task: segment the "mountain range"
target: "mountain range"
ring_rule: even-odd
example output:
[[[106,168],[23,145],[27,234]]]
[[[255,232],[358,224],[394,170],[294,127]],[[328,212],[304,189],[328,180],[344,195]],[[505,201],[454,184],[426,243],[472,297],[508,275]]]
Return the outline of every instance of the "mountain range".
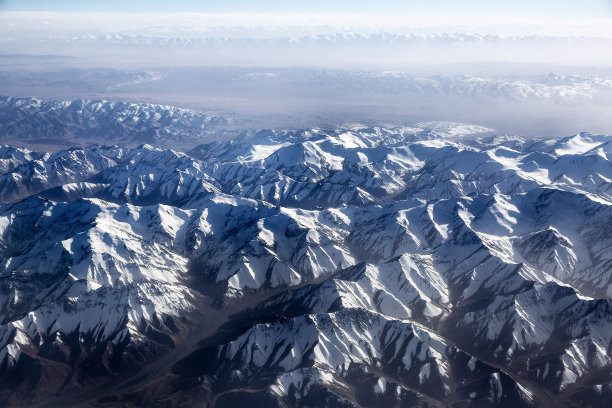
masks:
[[[0,138],[4,143],[55,148],[59,146],[82,146],[98,142],[102,140],[109,144],[119,143],[128,146],[135,146],[145,143],[182,148],[194,145],[220,137],[222,130],[234,121],[231,116],[211,114],[195,110],[179,108],[172,106],[153,104],[140,104],[115,101],[79,99],[71,101],[43,100],[35,98],[2,96],[0,100]],[[126,84],[132,84],[149,79],[143,75]],[[125,82],[107,88],[125,86]]]
[[[612,402],[612,136],[585,133],[542,141],[496,134],[482,127],[431,121],[410,127],[373,127],[346,125],[331,129],[250,131],[230,140],[201,144],[185,152],[142,144],[136,131],[125,146],[88,145],[46,154],[9,146],[0,147],[0,402],[5,406],[60,407],[147,407],[314,406],[363,407],[392,406],[608,407]],[[90,112],[94,120],[126,106],[93,102],[61,109]],[[214,117],[187,116],[189,126],[215,124]],[[149,105],[136,110],[134,116],[168,112]],[[35,101],[17,103],[10,99],[3,102],[23,111]],[[1,121],[5,129],[20,124]],[[50,105],[47,115],[57,115]]]

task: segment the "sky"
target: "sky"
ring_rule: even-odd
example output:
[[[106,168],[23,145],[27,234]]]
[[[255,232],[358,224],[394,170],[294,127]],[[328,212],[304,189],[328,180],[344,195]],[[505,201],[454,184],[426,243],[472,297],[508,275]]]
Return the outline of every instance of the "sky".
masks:
[[[612,18],[612,0],[490,0],[379,0],[375,2],[368,0],[303,0],[299,1],[281,0],[176,0],[171,2],[151,0],[146,1],[138,0],[127,1],[123,0],[53,0],[0,0],[0,12],[9,10],[71,12],[161,13],[174,12],[227,13],[293,13],[316,14],[326,13],[335,14],[395,14],[479,16],[506,16],[547,19],[556,18]]]

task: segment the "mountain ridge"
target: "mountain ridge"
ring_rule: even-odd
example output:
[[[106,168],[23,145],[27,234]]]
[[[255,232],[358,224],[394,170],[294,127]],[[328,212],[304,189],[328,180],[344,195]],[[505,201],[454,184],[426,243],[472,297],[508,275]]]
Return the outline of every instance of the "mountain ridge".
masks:
[[[603,375],[612,369],[612,280],[610,276],[612,218],[610,136],[582,133],[564,138],[535,140],[495,135],[483,128],[431,122],[420,127],[384,128],[349,125],[332,130],[262,131],[237,140],[204,144],[185,153],[144,145],[134,148],[93,146],[50,154],[0,147],[4,181],[21,177],[22,188],[0,181],[0,263],[2,315],[0,321],[0,374],[7,384],[0,389],[0,400],[7,406],[148,406],[209,404],[227,407],[247,401],[256,406],[371,406],[426,403],[437,407],[460,402],[468,406],[605,406],[612,398],[612,381]],[[60,165],[62,157],[74,157],[72,168]],[[38,372],[35,379],[23,377],[24,372]]]

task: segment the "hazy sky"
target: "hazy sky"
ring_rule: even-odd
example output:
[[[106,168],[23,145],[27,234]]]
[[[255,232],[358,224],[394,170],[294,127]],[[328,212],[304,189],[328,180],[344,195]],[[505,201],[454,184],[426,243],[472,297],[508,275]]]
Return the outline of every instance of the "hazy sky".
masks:
[[[548,63],[563,65],[612,66],[612,55],[609,51],[612,40],[612,0],[377,0],[302,0],[200,0],[150,1],[130,0],[0,0],[0,54],[50,54],[97,59],[97,64],[112,61],[148,64],[173,63],[248,65],[291,66],[366,66],[403,67],[417,60],[432,64],[485,62]],[[404,40],[433,34],[436,42]],[[199,41],[213,38],[222,42]],[[453,39],[456,34],[467,41]]]
[[[277,0],[177,0],[173,1],[111,0],[52,0],[0,0],[0,10],[12,10],[76,12],[101,11],[112,12],[193,12],[216,13],[228,12],[301,13],[392,14],[398,13],[428,15],[497,16],[501,15],[517,17],[549,19],[554,18],[612,18],[612,0],[469,0],[379,0],[375,2],[363,0],[303,0],[299,1]]]

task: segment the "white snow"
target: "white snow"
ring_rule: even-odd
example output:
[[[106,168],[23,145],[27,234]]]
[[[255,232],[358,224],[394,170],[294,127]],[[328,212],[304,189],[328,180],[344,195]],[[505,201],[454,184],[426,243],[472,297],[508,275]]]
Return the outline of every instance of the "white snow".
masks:
[[[374,392],[377,394],[385,394],[387,386],[387,382],[386,379],[381,377],[381,378],[378,379],[374,387]]]

